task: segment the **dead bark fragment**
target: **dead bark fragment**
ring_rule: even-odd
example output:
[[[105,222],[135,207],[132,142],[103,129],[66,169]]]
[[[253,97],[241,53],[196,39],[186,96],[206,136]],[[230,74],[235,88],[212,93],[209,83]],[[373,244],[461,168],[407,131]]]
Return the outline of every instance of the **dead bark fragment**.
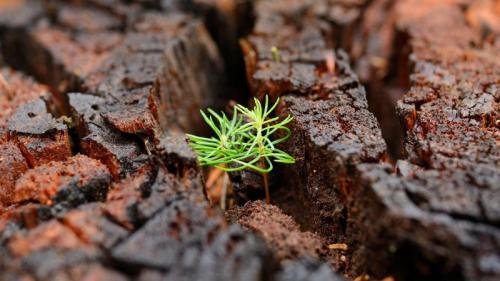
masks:
[[[119,242],[128,236],[128,231],[107,219],[104,215],[103,210],[104,205],[101,203],[97,203],[93,204],[87,204],[77,209],[69,211],[60,218],[60,220],[64,225],[72,230],[78,237],[81,240],[88,244],[95,245],[105,250],[109,250]]]
[[[499,180],[498,172],[482,168],[470,168],[454,170],[415,170],[406,176],[393,174],[390,167],[386,165],[358,165],[359,180],[355,188],[355,196],[352,202],[352,211],[355,218],[354,225],[358,227],[358,238],[365,242],[365,251],[356,253],[357,262],[365,261],[370,270],[381,276],[394,271],[396,278],[420,279],[425,278],[454,278],[494,280],[500,272],[498,267],[486,261],[498,260],[498,241],[500,234],[498,227],[498,204],[494,203],[497,192],[496,183],[483,181],[483,179]],[[396,264],[418,264],[418,267],[397,268]],[[483,207],[488,205],[489,213],[482,212]]]
[[[106,204],[103,208],[106,215],[119,224],[129,230],[133,230],[140,223],[137,212],[137,204],[141,201],[146,190],[148,190],[154,179],[154,176],[150,170],[143,170],[124,179],[112,185],[106,199]]]
[[[68,132],[68,128],[61,122],[55,119],[47,110],[45,102],[40,98],[22,105],[9,119],[7,127],[10,135],[20,148],[30,167],[36,167],[54,161],[62,161],[68,158],[72,154]]]
[[[15,185],[16,180],[25,172],[29,169],[25,159],[22,154],[19,148],[14,143],[8,142],[0,145],[0,204],[1,208],[8,205],[14,195]]]
[[[88,263],[90,264],[85,264],[73,266],[62,270],[60,270],[53,275],[51,280],[57,281],[72,280],[82,280],[103,281],[112,280],[121,281],[125,281],[130,280],[127,276],[119,272],[109,268],[107,268],[97,263]]]
[[[66,204],[69,206],[75,206],[86,202],[103,200],[106,195],[108,186],[111,180],[111,175],[104,165],[97,161],[82,155],[77,155],[63,162],[52,162],[38,167],[27,172],[17,180],[12,203],[33,202],[37,202],[45,205]]]
[[[52,220],[47,223],[41,225],[26,233],[19,233],[12,237],[7,246],[12,255],[10,258],[15,260],[20,264],[22,271],[31,276],[36,280],[51,280],[57,273],[65,271],[77,265],[97,261],[99,254],[97,250],[94,246],[86,244],[77,237],[71,230],[55,220]]]
[[[203,277],[204,280],[260,280],[259,276],[266,274],[263,262],[269,256],[262,246],[252,235],[242,233],[240,229],[236,227],[227,228],[224,222],[215,216],[205,213],[204,207],[191,205],[188,201],[179,199],[160,212],[139,231],[134,234],[130,239],[116,247],[112,254],[115,258],[133,266],[142,266],[167,270],[166,276],[174,280],[185,276],[192,281]],[[252,267],[243,271],[243,265]],[[187,258],[191,259],[189,263],[183,263]],[[148,249],[138,253],[137,249]],[[253,263],[247,263],[250,259]],[[193,257],[192,253],[196,253]]]
[[[137,140],[121,133],[110,127],[103,117],[106,105],[105,100],[96,96],[80,94],[69,94],[69,103],[72,114],[80,139],[80,145],[82,152],[91,157],[99,160],[106,165],[116,179],[123,177],[137,170],[148,163],[148,159]]]

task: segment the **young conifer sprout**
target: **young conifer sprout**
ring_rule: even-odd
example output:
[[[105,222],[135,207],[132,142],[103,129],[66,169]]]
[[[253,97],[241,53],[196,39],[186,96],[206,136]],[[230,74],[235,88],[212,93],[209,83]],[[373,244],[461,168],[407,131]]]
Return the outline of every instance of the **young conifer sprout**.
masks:
[[[273,46],[271,48],[271,54],[274,61],[280,63],[281,61],[281,57],[280,52],[278,48],[279,47]]]
[[[263,106],[258,99],[254,99],[255,104],[252,110],[238,103],[234,108],[232,117],[228,118],[223,112],[219,113],[207,108],[208,114],[201,111],[202,117],[216,135],[208,138],[188,134],[190,146],[196,151],[200,165],[210,165],[227,172],[240,171],[246,169],[252,169],[262,174],[266,196],[266,203],[270,202],[268,175],[274,168],[274,163],[294,164],[295,160],[291,155],[277,148],[278,144],[283,142],[290,137],[291,131],[286,127],[293,119],[290,115],[281,121],[279,117],[272,117],[272,113],[279,103],[279,99],[269,108],[269,97],[267,95]],[[281,138],[272,139],[273,134],[281,130],[284,134]]]

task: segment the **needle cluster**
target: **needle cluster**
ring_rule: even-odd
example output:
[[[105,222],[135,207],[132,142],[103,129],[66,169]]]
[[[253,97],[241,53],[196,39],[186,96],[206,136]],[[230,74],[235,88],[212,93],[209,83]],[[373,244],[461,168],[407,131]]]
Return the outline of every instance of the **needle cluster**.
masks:
[[[292,156],[276,147],[280,143],[288,139],[292,132],[285,126],[294,119],[290,116],[282,120],[278,117],[272,117],[271,114],[278,104],[279,99],[269,108],[269,99],[266,95],[264,105],[256,98],[253,110],[239,104],[234,107],[232,118],[227,117],[225,113],[218,113],[211,109],[207,109],[208,113],[201,111],[202,117],[211,128],[215,135],[208,138],[188,134],[190,146],[197,152],[200,165],[211,165],[228,172],[252,169],[262,173],[269,173],[273,168],[273,162],[291,164],[296,161]],[[284,134],[279,138],[272,140],[273,134],[281,130]]]

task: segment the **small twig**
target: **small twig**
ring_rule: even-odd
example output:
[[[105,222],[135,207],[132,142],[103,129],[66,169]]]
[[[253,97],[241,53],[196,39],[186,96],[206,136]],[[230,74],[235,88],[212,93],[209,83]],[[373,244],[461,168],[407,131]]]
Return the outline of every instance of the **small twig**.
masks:
[[[227,190],[229,182],[228,174],[220,169],[212,169],[209,174],[205,186],[206,191],[210,202],[216,202],[218,199],[221,209],[223,209],[226,207],[225,203],[227,194]]]
[[[141,138],[143,142],[144,147],[149,158],[152,154],[148,146],[149,145],[149,141],[147,137],[148,136],[141,136]]]
[[[348,245],[344,243],[334,243],[336,244],[332,244],[328,245],[328,248],[332,250],[340,250],[344,251],[348,250]]]
[[[207,187],[212,187],[221,175],[223,172],[222,170],[218,169],[214,169],[210,174],[208,177],[206,184]]]
[[[366,274],[362,274],[364,275],[359,276],[354,279],[354,281],[366,281],[370,280],[370,276]]]
[[[335,73],[336,64],[335,55],[333,50],[330,50],[326,52],[326,56],[325,61],[326,59],[326,64],[328,72],[332,74]]]
[[[0,73],[0,89],[4,91],[6,94],[8,98],[8,100],[12,100],[13,96],[12,90],[11,89],[8,83],[5,79],[2,73]]]
[[[227,188],[229,184],[229,178],[227,171],[223,176],[222,189],[220,201],[220,206],[222,210],[226,210],[226,202],[227,192]]]
[[[218,8],[219,8],[227,14],[231,14],[233,10],[234,12],[235,6],[236,4],[234,0],[219,0],[215,2]]]

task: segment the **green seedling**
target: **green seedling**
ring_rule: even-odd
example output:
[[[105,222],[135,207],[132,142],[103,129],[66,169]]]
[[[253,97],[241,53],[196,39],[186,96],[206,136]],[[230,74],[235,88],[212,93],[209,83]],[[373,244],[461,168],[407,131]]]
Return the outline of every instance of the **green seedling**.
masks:
[[[272,117],[272,113],[279,103],[279,99],[269,108],[269,99],[266,95],[264,105],[257,99],[254,99],[255,103],[253,110],[237,103],[230,119],[224,112],[218,113],[211,109],[207,109],[207,113],[201,111],[202,117],[211,128],[215,135],[208,138],[188,134],[190,146],[194,149],[198,156],[199,163],[203,166],[210,165],[227,172],[232,172],[251,169],[262,174],[266,196],[266,203],[270,202],[268,175],[273,169],[275,163],[294,164],[295,160],[291,155],[277,148],[278,144],[283,142],[289,138],[292,132],[286,127],[293,119],[290,115],[281,121],[279,117]],[[277,131],[281,131],[285,134],[276,139],[271,138]]]
[[[281,61],[281,55],[279,50],[276,46],[272,46],[274,47],[271,47],[271,51],[272,59],[276,62],[280,63]]]
[[[72,118],[65,115],[62,115],[58,120],[63,123],[70,129],[74,128],[75,126],[75,125]]]

